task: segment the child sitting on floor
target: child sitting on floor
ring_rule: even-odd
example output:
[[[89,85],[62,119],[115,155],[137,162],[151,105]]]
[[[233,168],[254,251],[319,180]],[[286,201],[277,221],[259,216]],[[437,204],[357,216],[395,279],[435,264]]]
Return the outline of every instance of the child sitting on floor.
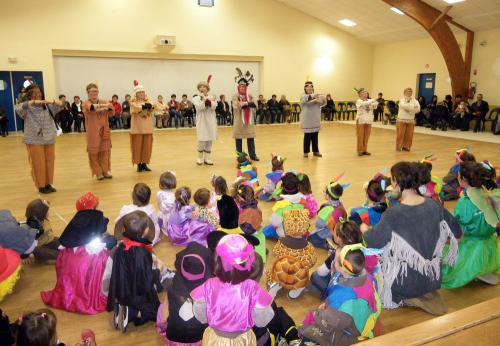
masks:
[[[176,205],[169,219],[167,229],[167,234],[173,245],[184,246],[193,241],[205,246],[207,235],[215,229],[209,222],[193,218],[193,214],[195,207],[190,205],[191,191],[188,187],[182,187],[177,189],[175,193]]]
[[[319,248],[328,249],[327,239],[332,239],[332,233],[340,218],[347,218],[347,213],[340,199],[344,190],[349,185],[344,185],[339,182],[341,175],[334,179],[325,187],[324,194],[326,201],[326,203],[321,206],[319,210],[315,225],[316,227],[315,231],[309,236],[309,240],[315,247]]]
[[[138,183],[133,187],[132,198],[133,204],[123,206],[120,211],[118,216],[115,221],[115,225],[121,225],[120,220],[126,215],[134,211],[139,210],[145,212],[149,217],[154,226],[154,234],[153,245],[156,245],[160,240],[160,227],[158,221],[158,214],[154,206],[150,204],[151,190],[148,185],[142,183]],[[119,228],[115,226],[115,229]],[[118,240],[120,238],[117,236]]]
[[[312,193],[311,183],[307,174],[303,173],[299,173],[297,176],[299,180],[299,192],[303,194],[305,203],[304,204],[305,208],[309,211],[309,217],[311,220],[315,218],[317,214],[318,210],[318,206],[317,202]]]
[[[175,207],[175,190],[177,186],[176,176],[174,172],[168,171],[161,174],[159,181],[159,185],[160,191],[157,192],[157,203],[159,210],[158,217],[161,229],[165,235],[167,235],[166,231],[168,224],[169,218]]]
[[[442,181],[437,177],[431,175],[433,166],[432,165],[432,161],[436,161],[435,160],[432,155],[430,155],[421,160],[416,164],[416,168],[419,173],[420,183],[421,184],[418,190],[419,194],[424,197],[430,198],[439,203],[441,203],[440,194],[442,187]]]
[[[242,235],[228,234],[221,239],[216,247],[215,278],[209,279],[203,284],[192,291],[191,296],[194,302],[194,315],[202,323],[208,323],[209,327],[205,331],[203,335],[203,345],[236,345],[257,346],[256,337],[252,330],[253,326],[266,327],[275,314],[271,306],[272,298],[267,292],[260,287],[258,283],[250,278],[255,257],[254,250]]]
[[[261,188],[257,173],[257,168],[253,166],[248,155],[243,152],[237,152],[237,177],[241,177],[246,179],[248,185],[252,187],[257,194],[261,191]]]
[[[210,205],[210,191],[205,188],[199,188],[195,193],[193,199],[197,206],[193,214],[193,218],[198,218],[199,220],[207,222],[212,225],[214,230],[218,228],[218,220],[217,215],[214,214]]]
[[[458,180],[458,172],[460,163],[470,161],[476,162],[475,156],[467,149],[461,149],[456,151],[455,156],[455,164],[451,167],[449,172],[443,179],[443,184],[442,189],[440,195],[441,200],[444,201],[457,200],[460,196],[461,189]]]
[[[25,313],[21,315],[17,324],[15,327],[16,341],[15,345],[31,345],[64,346],[64,344],[59,342],[56,329],[57,319],[54,313],[49,309],[41,309],[36,311]]]
[[[280,193],[275,193],[277,186],[284,174],[284,163],[286,160],[286,158],[276,155],[271,154],[272,159],[270,163],[272,167],[272,172],[267,174],[266,175],[267,182],[260,194],[259,193],[258,198],[264,201],[270,201],[279,199]]]
[[[41,262],[46,261],[53,260],[55,261],[59,252],[58,249],[60,245],[58,238],[54,236],[49,219],[49,214],[50,206],[49,202],[42,199],[36,199],[28,204],[25,214],[26,218],[26,224],[30,227],[39,230],[41,234],[37,240],[37,245],[34,250],[33,254],[36,260]]]
[[[154,237],[154,232],[148,228],[148,216],[145,212],[137,210],[124,216],[123,224],[124,228],[123,238],[115,251],[106,309],[113,312],[114,327],[125,333],[128,325],[132,321],[137,327],[149,321],[156,321],[157,310],[160,304],[157,293],[156,285],[159,281],[159,270],[153,269],[154,265],[152,241]]]
[[[5,249],[0,246],[0,302],[2,302],[5,296],[12,293],[13,289],[20,277],[21,267],[21,260],[19,254],[9,249]],[[0,336],[0,345],[2,340]],[[0,311],[0,318],[1,316],[1,309]]]

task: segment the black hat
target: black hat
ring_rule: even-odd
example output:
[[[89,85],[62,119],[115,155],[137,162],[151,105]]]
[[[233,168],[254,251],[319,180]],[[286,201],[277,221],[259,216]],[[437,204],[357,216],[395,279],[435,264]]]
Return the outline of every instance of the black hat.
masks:
[[[220,220],[220,226],[225,229],[233,229],[238,227],[239,211],[238,207],[235,202],[233,198],[227,195],[223,195],[220,200],[217,201],[217,207],[219,212]]]
[[[215,250],[219,242],[224,236],[228,235],[228,233],[223,231],[212,231],[207,237],[207,245],[208,249],[215,253]],[[259,246],[260,242],[257,238],[252,235],[244,234],[242,231],[241,235],[246,239],[248,243],[254,247]]]
[[[183,296],[188,297],[192,290],[202,284],[208,279],[213,276],[213,255],[209,249],[195,242],[191,242],[185,249],[177,253],[175,263],[176,272],[173,279],[173,287],[180,292]]]
[[[103,212],[98,210],[83,210],[76,213],[63,232],[59,240],[61,245],[67,248],[72,248],[88,244],[90,241],[106,232],[107,227],[109,220],[108,218],[104,217]]]

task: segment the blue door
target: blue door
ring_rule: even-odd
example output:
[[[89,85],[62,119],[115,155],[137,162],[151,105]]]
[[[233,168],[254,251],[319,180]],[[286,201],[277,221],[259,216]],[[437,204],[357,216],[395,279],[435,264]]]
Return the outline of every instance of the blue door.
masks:
[[[6,71],[0,71],[0,108],[4,108],[6,111],[8,119],[8,131],[15,131],[15,117],[13,107],[13,97],[11,85],[11,79],[10,72]]]
[[[15,99],[18,99],[19,94],[22,88],[26,86],[28,81],[34,83],[40,87],[42,94],[44,93],[43,82],[43,77],[42,72],[36,71],[11,71],[12,80],[13,94]],[[16,115],[17,130],[20,131],[24,129],[24,123],[22,119]]]
[[[417,97],[422,96],[425,98],[425,103],[428,104],[430,103],[434,94],[435,90],[435,84],[436,74],[434,73],[429,73],[427,74],[419,74],[418,77],[418,88]]]

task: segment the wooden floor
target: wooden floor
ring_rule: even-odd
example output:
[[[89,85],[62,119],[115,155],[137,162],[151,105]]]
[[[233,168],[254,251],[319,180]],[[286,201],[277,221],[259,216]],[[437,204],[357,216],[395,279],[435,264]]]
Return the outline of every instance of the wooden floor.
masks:
[[[151,173],[136,173],[131,164],[128,132],[113,132],[112,166],[113,180],[99,182],[91,178],[87,160],[84,135],[64,135],[57,139],[55,186],[59,192],[46,196],[52,205],[50,219],[55,232],[59,234],[66,227],[62,219],[70,220],[75,211],[76,198],[90,190],[101,198],[100,207],[110,219],[110,230],[122,205],[131,203],[131,189],[136,182],[146,182],[156,195],[159,175],[167,169],[177,172],[178,186],[186,185],[194,190],[200,187],[209,187],[210,176],[214,173],[225,176],[229,182],[236,176],[234,146],[230,128],[222,128],[213,149],[214,167],[199,167],[195,165],[196,151],[195,129],[155,131]],[[297,125],[258,126],[256,142],[257,151],[262,160],[257,165],[261,177],[271,169],[268,163],[271,153],[279,154],[288,158],[285,164],[286,169],[307,173],[310,177],[315,195],[321,203],[323,186],[334,176],[346,170],[345,181],[352,185],[346,190],[343,200],[347,208],[358,206],[365,200],[361,185],[378,171],[388,168],[394,163],[401,160],[416,160],[433,153],[439,158],[434,165],[433,175],[443,176],[454,162],[454,150],[468,146],[478,159],[499,160],[500,145],[495,144],[416,134],[414,140],[414,150],[408,153],[394,151],[395,131],[373,128],[369,146],[372,156],[359,158],[355,153],[355,128],[349,124],[327,123],[320,134],[320,148],[324,156],[320,159],[302,157],[302,136]],[[16,217],[22,220],[27,203],[39,196],[30,177],[25,147],[22,143],[22,138],[12,136],[8,138],[0,138],[0,157],[2,164],[2,178],[0,200],[0,208],[11,210]],[[94,329],[99,345],[161,345],[161,339],[157,337],[152,323],[122,335],[111,328],[108,314],[104,313],[94,316],[86,316],[56,311],[59,320],[58,331],[60,340],[70,344],[77,342],[82,328]],[[24,311],[44,307],[38,292],[53,288],[55,281],[55,271],[52,265],[35,265],[24,267],[21,278],[15,288],[15,292],[0,303],[0,307],[14,320]],[[452,312],[500,295],[500,286],[494,287],[479,283],[472,283],[468,287],[454,291],[441,291]],[[386,333],[429,319],[433,317],[416,309],[405,308],[393,311],[384,311],[381,316]],[[306,294],[297,301],[289,301],[285,294],[280,293],[277,299],[278,305],[283,305],[299,324],[308,310],[317,306],[320,300]],[[172,267],[175,254],[178,250],[164,240],[154,250],[168,266]],[[271,204],[259,203],[266,221],[270,215]],[[324,259],[325,253],[321,251],[319,258]],[[267,247],[271,249],[274,243],[269,242]]]

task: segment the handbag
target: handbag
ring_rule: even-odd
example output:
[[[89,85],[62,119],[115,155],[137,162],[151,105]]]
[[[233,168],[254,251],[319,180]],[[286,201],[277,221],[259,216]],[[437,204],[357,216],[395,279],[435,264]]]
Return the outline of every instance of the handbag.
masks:
[[[49,106],[46,106],[47,109],[50,115],[53,120],[56,130],[56,136],[61,136],[62,134],[62,130],[57,123],[57,122]]]

